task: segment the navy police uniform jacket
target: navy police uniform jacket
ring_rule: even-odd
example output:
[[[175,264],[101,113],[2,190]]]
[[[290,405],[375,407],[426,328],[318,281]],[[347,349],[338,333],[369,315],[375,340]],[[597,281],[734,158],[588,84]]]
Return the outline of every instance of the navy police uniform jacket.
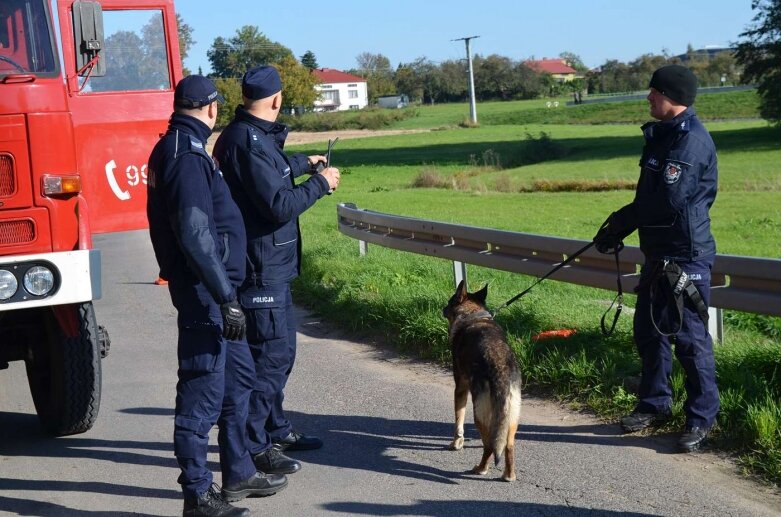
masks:
[[[168,129],[152,151],[149,160],[147,213],[154,252],[159,265],[161,278],[168,280],[173,302],[179,312],[179,326],[189,326],[193,323],[222,326],[219,305],[236,299],[236,288],[243,282],[246,272],[246,237],[242,217],[218,168],[204,148],[212,129],[201,121],[187,115],[173,114]]]
[[[236,108],[234,120],[223,130],[214,147],[214,154],[224,175],[232,194],[244,217],[247,232],[248,280],[255,285],[277,285],[290,282],[300,273],[301,245],[298,217],[329,190],[327,179],[316,174],[306,181],[296,185],[293,179],[309,170],[308,157],[302,153],[287,156],[283,150],[288,131],[285,125],[261,119],[249,113],[242,105]]]
[[[717,158],[714,144],[709,134],[697,117],[693,108],[689,108],[670,121],[650,122],[641,127],[645,138],[645,145],[640,163],[641,171],[634,201],[616,212],[617,224],[625,235],[638,228],[641,249],[648,260],[659,260],[667,258],[685,262],[714,259],[716,251],[715,241],[711,232],[709,210],[715,199],[717,191]]]

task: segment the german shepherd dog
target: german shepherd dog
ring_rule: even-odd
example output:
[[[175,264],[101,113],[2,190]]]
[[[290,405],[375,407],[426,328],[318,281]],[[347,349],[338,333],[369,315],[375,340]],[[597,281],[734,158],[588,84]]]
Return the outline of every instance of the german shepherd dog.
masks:
[[[521,375],[514,355],[507,343],[505,335],[486,308],[487,285],[475,293],[469,293],[463,280],[442,312],[449,323],[449,341],[451,346],[455,384],[454,396],[455,416],[454,438],[449,448],[453,450],[462,450],[464,442],[464,424],[468,394],[472,396],[475,423],[483,443],[482,460],[471,471],[484,476],[488,470],[488,462],[493,454],[497,466],[504,455],[505,463],[502,479],[513,482],[516,478],[514,459],[515,434],[519,423],[521,404]]]

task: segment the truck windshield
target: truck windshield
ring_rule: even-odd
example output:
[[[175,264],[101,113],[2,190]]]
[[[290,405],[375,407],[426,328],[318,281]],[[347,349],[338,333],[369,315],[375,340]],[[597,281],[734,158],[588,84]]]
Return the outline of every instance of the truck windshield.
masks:
[[[0,5],[0,77],[12,74],[50,74],[56,72],[56,64],[45,0],[1,0]]]

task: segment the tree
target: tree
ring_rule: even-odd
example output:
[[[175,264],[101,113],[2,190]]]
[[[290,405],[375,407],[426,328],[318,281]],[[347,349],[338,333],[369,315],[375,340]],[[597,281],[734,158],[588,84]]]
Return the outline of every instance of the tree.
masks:
[[[318,69],[319,67],[315,54],[312,51],[308,50],[301,56],[301,64],[307,68],[311,70]]]
[[[559,54],[559,57],[566,62],[566,64],[576,70],[577,72],[584,73],[589,69],[583,62],[579,55],[571,52],[566,51]]]
[[[477,98],[481,100],[490,99],[506,100],[511,98],[513,93],[512,86],[512,73],[513,63],[509,58],[493,54],[483,59],[479,54],[474,56],[473,60],[475,93]]]
[[[181,16],[178,12],[176,15],[176,19],[178,31],[178,35],[180,55],[184,72],[184,75],[190,75],[189,70],[185,69],[183,62],[188,56],[190,48],[197,42],[193,38],[193,28],[184,22]]]
[[[243,99],[240,79],[236,78],[214,78],[213,81],[216,87],[225,100],[225,104],[219,107],[216,127],[224,127],[233,119],[236,107],[243,104]]]
[[[466,59],[458,59],[443,61],[439,67],[430,71],[430,76],[431,80],[427,83],[427,90],[430,94],[432,99],[441,102],[464,101],[468,101],[468,67]]]
[[[704,73],[705,78],[698,76],[700,80],[700,84],[715,86],[719,85],[723,86],[727,84],[732,85],[736,84],[739,80],[740,76],[740,69],[736,61],[734,51],[724,51],[718,53],[711,58]]]
[[[393,72],[388,58],[381,54],[374,54],[365,52],[358,55],[356,59],[359,69],[352,71],[357,75],[367,80],[367,88],[370,102],[374,103],[379,96],[390,95],[397,93],[393,79]]]
[[[630,67],[626,64],[617,60],[608,60],[601,66],[599,71],[593,75],[589,76],[588,80],[590,93],[609,93],[626,92],[632,90],[629,85]]]
[[[396,92],[400,94],[406,94],[411,101],[417,101],[422,99],[423,95],[422,81],[417,74],[413,63],[404,64],[400,63],[398,66],[394,75],[394,81],[396,88]]]
[[[216,77],[240,77],[250,68],[260,65],[269,65],[279,63],[286,57],[293,57],[292,51],[280,43],[272,41],[268,38],[255,26],[247,25],[236,31],[236,35],[227,41],[221,37],[216,37],[211,47],[207,52],[207,56],[212,65],[213,73]]]
[[[745,39],[737,45],[736,59],[744,68],[742,79],[743,83],[756,83],[758,92],[760,96],[760,113],[762,117],[776,124],[781,124],[781,0],[752,0],[752,10],[757,11],[752,24],[739,36]]]
[[[283,93],[282,100],[284,108],[297,108],[301,107],[308,108],[312,107],[318,95],[315,86],[318,82],[316,77],[309,68],[300,63],[291,55],[284,57],[275,65],[279,71],[283,87]]]

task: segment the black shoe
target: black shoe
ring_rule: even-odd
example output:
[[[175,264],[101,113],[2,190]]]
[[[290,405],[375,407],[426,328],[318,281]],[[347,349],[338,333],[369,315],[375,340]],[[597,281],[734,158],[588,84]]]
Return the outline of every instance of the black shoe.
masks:
[[[687,425],[677,444],[678,448],[681,452],[692,452],[698,450],[705,440],[710,432],[711,428],[691,426]]]
[[[245,508],[238,508],[231,505],[222,498],[219,487],[213,483],[212,486],[203,494],[193,499],[185,499],[183,513],[183,517],[245,517],[250,515],[250,511]]]
[[[252,457],[257,470],[267,474],[292,474],[301,470],[301,463],[284,455],[279,449],[272,447],[267,450]]]
[[[668,410],[656,413],[646,413],[635,410],[630,414],[621,418],[620,423],[623,430],[628,433],[639,431],[649,427],[654,424],[659,424],[668,420],[671,416],[671,412]]]
[[[232,487],[223,487],[222,492],[222,497],[229,502],[234,502],[245,498],[249,496],[270,496],[284,489],[288,483],[287,476],[278,474],[265,474],[261,472],[256,472],[251,478]]]
[[[292,451],[309,450],[318,449],[323,446],[323,442],[319,438],[302,434],[292,430],[289,435],[282,439],[273,441],[273,446],[281,451],[291,450]]]

